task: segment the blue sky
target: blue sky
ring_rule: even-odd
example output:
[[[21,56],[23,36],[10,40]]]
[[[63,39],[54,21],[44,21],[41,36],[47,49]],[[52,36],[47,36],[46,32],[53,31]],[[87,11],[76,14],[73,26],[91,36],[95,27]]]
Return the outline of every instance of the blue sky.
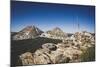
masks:
[[[83,31],[85,30],[90,32],[94,32],[95,28],[95,7],[93,6],[85,6],[73,5],[57,4],[42,3],[30,2],[14,1],[12,1],[11,4],[11,31],[19,31],[25,27],[30,25],[34,25],[41,29],[41,30],[45,31],[50,30],[56,27],[62,28],[61,29],[65,32],[71,33],[74,32],[79,31],[77,28],[78,26],[78,22],[80,26],[80,31]]]

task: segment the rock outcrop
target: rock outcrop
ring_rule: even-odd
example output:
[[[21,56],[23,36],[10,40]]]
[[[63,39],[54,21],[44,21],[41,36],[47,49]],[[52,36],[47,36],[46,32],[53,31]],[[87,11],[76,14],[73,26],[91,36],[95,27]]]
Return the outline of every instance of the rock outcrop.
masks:
[[[47,43],[42,45],[41,48],[37,49],[35,52],[30,54],[29,52],[30,59],[31,57],[30,61],[32,60],[35,61],[31,64],[54,64],[63,63],[67,63],[71,62],[71,63],[75,62],[79,62],[82,61],[81,57],[80,57],[86,49],[87,49],[94,46],[94,41],[95,43],[94,39],[95,40],[94,36],[87,32],[83,32],[81,33],[77,32],[68,39],[67,40],[63,40],[63,42],[61,43],[55,44],[51,43]],[[27,57],[29,55],[26,53],[21,55],[20,56],[23,61],[23,57]],[[27,65],[32,63],[30,62],[28,63],[23,63],[23,65]]]

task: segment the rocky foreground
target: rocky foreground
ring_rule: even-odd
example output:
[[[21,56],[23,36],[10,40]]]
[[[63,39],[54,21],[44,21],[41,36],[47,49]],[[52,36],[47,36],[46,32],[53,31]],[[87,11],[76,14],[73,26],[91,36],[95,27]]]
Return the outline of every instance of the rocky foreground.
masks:
[[[82,60],[85,58],[83,57],[92,58],[91,57],[91,55],[87,52],[89,48],[95,47],[95,35],[92,34],[87,32],[82,32],[80,33],[78,32],[72,35],[73,36],[66,38],[68,39],[63,40],[65,39],[62,40],[63,42],[55,44],[53,43],[46,43],[41,46],[42,47],[36,50],[36,51],[32,53],[33,52],[27,52],[20,55],[19,56],[20,59],[22,63],[22,65],[27,65],[42,64],[54,64],[63,63],[67,63],[72,62],[70,63],[77,62],[85,61],[86,60]],[[93,57],[92,57],[93,58],[87,61],[91,61],[95,59],[94,55]],[[93,53],[92,50],[90,53]],[[87,57],[88,54],[90,55]],[[94,54],[92,54],[93,56]],[[93,49],[94,51],[94,48]]]

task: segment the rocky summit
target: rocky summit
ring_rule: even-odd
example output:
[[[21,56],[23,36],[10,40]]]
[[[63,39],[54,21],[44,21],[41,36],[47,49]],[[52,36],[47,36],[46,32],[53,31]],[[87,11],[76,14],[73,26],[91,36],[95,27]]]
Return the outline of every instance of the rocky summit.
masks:
[[[47,33],[53,35],[51,36],[62,37],[66,37],[68,35],[66,33],[62,31],[59,27],[57,27],[52,30],[47,31]]]
[[[16,35],[14,35],[12,39],[15,40],[19,40],[28,39],[32,39],[38,36],[42,33],[44,32],[42,31],[38,28],[34,26],[29,26],[25,27],[23,30],[19,31]]]
[[[56,39],[66,39],[67,38],[67,34],[64,32],[58,27],[55,28],[46,32],[42,34],[41,33],[41,37],[46,37]]]

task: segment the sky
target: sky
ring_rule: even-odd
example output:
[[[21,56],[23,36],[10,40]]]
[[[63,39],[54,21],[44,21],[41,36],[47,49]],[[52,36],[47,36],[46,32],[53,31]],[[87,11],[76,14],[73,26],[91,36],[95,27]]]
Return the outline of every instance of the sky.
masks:
[[[53,4],[48,3],[44,3],[32,2],[14,1],[12,1],[11,4],[11,31],[13,32],[17,32],[21,30],[27,26],[35,25],[35,26],[44,31],[52,30],[53,28],[57,27],[61,28],[64,32],[69,33],[73,33],[79,31],[84,31],[93,32],[94,34],[95,30],[95,7],[93,6],[88,6],[90,5],[86,6],[78,5],[62,4],[57,4],[51,3]],[[79,29],[78,27],[79,25]]]

